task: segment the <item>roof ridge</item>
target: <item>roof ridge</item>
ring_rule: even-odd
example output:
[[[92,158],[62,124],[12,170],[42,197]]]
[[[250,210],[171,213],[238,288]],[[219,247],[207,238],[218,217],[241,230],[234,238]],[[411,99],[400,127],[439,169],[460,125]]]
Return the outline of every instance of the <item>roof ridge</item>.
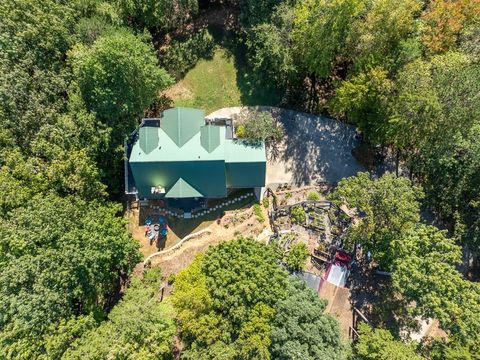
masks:
[[[176,112],[177,116],[177,124],[178,138],[178,142],[177,146],[181,147],[184,145],[182,141],[181,120],[180,111],[181,113],[181,108],[178,108],[178,111]]]

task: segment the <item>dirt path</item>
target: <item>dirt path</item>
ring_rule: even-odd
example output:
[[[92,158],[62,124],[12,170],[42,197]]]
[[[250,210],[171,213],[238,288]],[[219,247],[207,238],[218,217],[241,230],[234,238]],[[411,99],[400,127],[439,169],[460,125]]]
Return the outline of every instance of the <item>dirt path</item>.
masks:
[[[329,283],[325,281],[322,286],[318,296],[328,301],[328,303],[325,312],[330,314],[336,317],[339,323],[341,335],[346,339],[349,337],[349,328],[352,324],[353,315],[350,300],[350,290],[347,288],[341,288]]]

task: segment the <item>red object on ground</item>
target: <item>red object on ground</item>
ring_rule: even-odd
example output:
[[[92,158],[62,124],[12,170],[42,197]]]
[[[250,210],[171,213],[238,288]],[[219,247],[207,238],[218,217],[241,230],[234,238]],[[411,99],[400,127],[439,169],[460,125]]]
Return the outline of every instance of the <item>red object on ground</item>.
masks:
[[[336,260],[340,260],[338,261],[349,263],[351,261],[351,257],[346,252],[342,251],[337,251],[336,255],[335,256]]]

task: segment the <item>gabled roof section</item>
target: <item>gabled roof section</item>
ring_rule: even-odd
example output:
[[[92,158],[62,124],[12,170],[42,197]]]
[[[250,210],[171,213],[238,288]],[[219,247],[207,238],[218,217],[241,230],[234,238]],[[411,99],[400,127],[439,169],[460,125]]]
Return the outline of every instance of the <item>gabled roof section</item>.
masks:
[[[208,152],[210,153],[217,148],[220,144],[220,127],[213,125],[206,125],[201,127],[200,132],[201,134],[200,139],[202,147]]]
[[[182,178],[180,177],[177,181],[170,189],[165,195],[166,198],[185,198],[202,197],[204,196],[189,184]]]
[[[160,125],[161,128],[179,148],[181,147],[186,143],[196,134],[200,131],[200,127],[205,124],[204,116],[204,112],[201,110],[189,108],[172,108],[174,109],[169,109],[163,112],[163,114]]]
[[[139,145],[142,151],[146,154],[148,154],[153,151],[157,147],[159,143],[159,139],[158,130],[156,127],[144,126],[139,129]]]

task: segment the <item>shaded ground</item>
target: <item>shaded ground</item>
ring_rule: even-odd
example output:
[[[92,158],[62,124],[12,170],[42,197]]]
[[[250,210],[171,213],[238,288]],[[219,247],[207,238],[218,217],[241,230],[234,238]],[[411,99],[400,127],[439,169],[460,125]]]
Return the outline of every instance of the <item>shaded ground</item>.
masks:
[[[145,229],[144,222],[139,220],[141,215],[139,210],[135,209],[130,211],[129,215],[129,230],[132,234],[133,238],[139,242],[141,246],[140,250],[145,258],[154,253],[171,247],[178,243],[182,238],[191,233],[199,231],[207,227],[214,222],[214,219],[186,219],[188,220],[167,217],[167,221],[169,226],[169,232],[166,239],[161,239],[157,242],[151,241],[145,235]]]
[[[390,277],[377,274],[371,266],[365,261],[358,261],[352,268],[350,283],[352,305],[361,311],[368,319],[374,327],[382,327],[387,328],[396,336],[413,334],[421,330],[419,319],[413,319],[408,312],[409,304],[399,296],[393,287]]]
[[[145,220],[150,217],[154,219],[159,217],[160,210],[143,207],[139,209],[131,209],[128,214],[129,224],[129,229],[134,239],[138,240],[141,245],[141,251],[145,258],[153,253],[169,248],[177,244],[181,239],[190,234],[204,229],[211,225],[216,221],[228,223],[232,212],[236,213],[245,210],[250,210],[253,204],[256,200],[255,196],[248,190],[241,190],[233,193],[225,199],[221,199],[217,201],[225,202],[241,195],[251,194],[251,196],[238,202],[226,206],[219,210],[213,211],[198,218],[186,219],[170,216],[166,216],[169,231],[167,237],[156,242],[150,241],[145,235]],[[216,201],[212,200],[209,204],[212,207],[216,205]]]
[[[354,128],[336,120],[320,116],[290,110],[271,107],[256,107],[262,111],[269,111],[284,127],[286,135],[284,141],[273,151],[269,149],[266,180],[267,185],[282,183],[291,183],[299,186],[319,182],[335,183],[346,177],[351,176],[366,169],[352,156],[351,150],[355,147],[357,142],[354,137],[355,132]],[[221,109],[209,115],[210,118],[219,117],[230,117],[247,108],[236,107]]]

